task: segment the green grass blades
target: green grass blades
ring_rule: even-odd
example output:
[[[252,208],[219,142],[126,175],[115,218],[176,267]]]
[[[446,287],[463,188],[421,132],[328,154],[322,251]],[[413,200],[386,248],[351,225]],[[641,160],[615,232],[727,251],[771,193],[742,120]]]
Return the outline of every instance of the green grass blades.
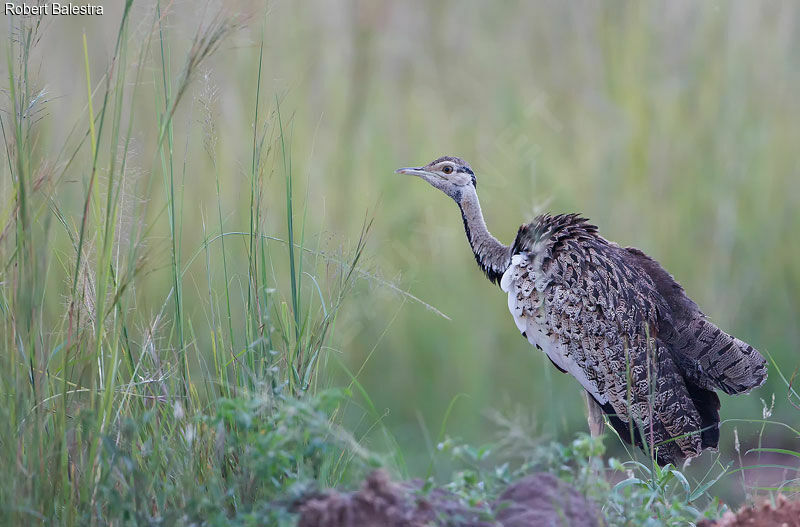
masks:
[[[380,461],[332,418],[346,403],[341,394],[323,390],[331,382],[320,366],[333,348],[333,332],[340,307],[363,270],[360,265],[371,223],[365,223],[352,250],[328,249],[319,241],[310,249],[288,220],[289,233],[272,237],[270,171],[282,166],[287,177],[285,218],[293,216],[290,138],[285,137],[277,106],[254,117],[249,199],[229,203],[231,181],[217,165],[219,150],[229,146],[215,131],[221,118],[207,64],[222,43],[242,27],[240,19],[219,13],[200,23],[187,46],[169,26],[174,15],[153,4],[131,34],[132,1],[124,4],[113,54],[102,64],[93,56],[95,32],[82,34],[83,98],[76,102],[81,113],[63,147],[54,152],[44,141],[49,100],[31,72],[43,20],[12,17],[7,58],[9,105],[1,117],[7,164],[3,167],[3,222],[0,231],[0,299],[2,322],[1,415],[7,425],[0,434],[2,463],[17,468],[0,475],[0,510],[9,524],[84,525],[209,522],[291,524],[288,498],[299,483],[323,485],[361,476]],[[215,169],[207,183],[216,188],[213,200],[187,206],[204,177],[192,172],[192,159],[204,148]],[[205,137],[198,138],[177,125],[204,118]],[[196,231],[190,219],[197,210],[218,220]],[[195,85],[211,89],[205,98],[194,93]],[[138,141],[145,134],[156,140],[144,145]],[[253,80],[260,101],[260,73]],[[132,109],[150,106],[151,114]]]

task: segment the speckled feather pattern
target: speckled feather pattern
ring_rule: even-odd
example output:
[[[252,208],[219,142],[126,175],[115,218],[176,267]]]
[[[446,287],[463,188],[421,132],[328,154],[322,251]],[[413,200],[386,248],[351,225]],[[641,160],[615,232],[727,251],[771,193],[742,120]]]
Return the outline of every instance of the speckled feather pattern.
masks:
[[[542,215],[520,229],[510,251],[511,261],[501,280],[501,288],[509,294],[509,308],[521,333],[533,344],[543,349],[558,368],[573,375],[601,406],[623,439],[656,446],[659,463],[676,462],[682,458],[699,455],[704,448],[715,448],[718,442],[719,400],[713,390],[719,389],[729,393],[742,393],[762,384],[766,378],[765,360],[754,348],[715,327],[685,294],[683,289],[657,262],[635,248],[623,248],[602,238],[585,218],[574,215]]]

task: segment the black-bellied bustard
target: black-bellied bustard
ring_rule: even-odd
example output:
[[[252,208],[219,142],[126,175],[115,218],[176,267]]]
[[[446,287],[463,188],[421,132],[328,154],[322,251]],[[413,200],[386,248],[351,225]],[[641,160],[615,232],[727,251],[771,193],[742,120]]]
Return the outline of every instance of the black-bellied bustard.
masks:
[[[764,383],[767,375],[765,358],[752,346],[724,332],[710,322],[662,265],[635,248],[624,248],[599,236],[596,227],[577,214],[537,216],[532,222],[521,226],[511,247],[501,244],[487,229],[476,192],[476,178],[470,166],[460,158],[445,155],[422,167],[397,169],[400,174],[418,176],[451,197],[460,207],[468,240],[478,264],[488,278],[508,294],[508,306],[519,330],[530,343],[544,351],[558,369],[575,377],[587,392],[590,430],[594,436],[603,430],[603,412],[622,438],[655,452],[658,463],[664,464],[699,455],[704,449],[718,447],[720,401],[715,390],[731,394],[744,393]]]

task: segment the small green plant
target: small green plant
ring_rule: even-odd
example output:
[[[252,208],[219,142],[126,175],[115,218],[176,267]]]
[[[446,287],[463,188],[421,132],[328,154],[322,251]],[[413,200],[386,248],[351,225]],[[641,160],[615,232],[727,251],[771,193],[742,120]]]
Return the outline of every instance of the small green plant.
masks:
[[[699,499],[707,500],[706,491],[724,475],[729,467],[723,470],[714,478],[693,488],[683,473],[670,464],[663,467],[656,464],[651,468],[635,461],[621,462],[612,458],[608,464],[609,469],[630,476],[615,485],[610,492],[604,508],[608,518],[615,525],[639,525],[668,526],[691,525],[704,515],[710,518],[717,518],[722,511],[718,498],[713,498],[703,510],[695,506]]]
[[[693,487],[683,473],[672,465],[650,467],[633,460],[625,462],[612,458],[603,463],[605,451],[602,438],[593,438],[587,434],[579,434],[572,442],[565,444],[554,442],[543,444],[528,452],[515,451],[515,457],[523,456],[521,462],[498,461],[498,456],[494,455],[492,446],[474,447],[449,437],[439,444],[438,451],[448,455],[461,467],[455,471],[451,481],[443,485],[469,506],[478,507],[489,515],[491,505],[508,485],[533,472],[547,472],[558,476],[597,503],[610,526],[633,526],[672,527],[692,525],[701,517],[718,518],[726,509],[717,498],[709,495],[708,490],[727,473],[729,466],[724,468],[714,477]],[[620,476],[625,478],[615,484],[610,483]]]

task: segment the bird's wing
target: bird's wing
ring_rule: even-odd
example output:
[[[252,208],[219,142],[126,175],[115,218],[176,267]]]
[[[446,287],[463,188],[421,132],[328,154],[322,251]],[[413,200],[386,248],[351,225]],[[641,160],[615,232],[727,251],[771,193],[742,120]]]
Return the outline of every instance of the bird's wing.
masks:
[[[659,319],[659,335],[668,345],[676,362],[687,377],[703,389],[719,389],[729,394],[745,393],[765,382],[767,376],[766,361],[760,353],[747,343],[728,334],[709,321],[694,302],[686,295],[682,286],[656,261],[636,248],[625,248],[625,259],[644,270],[652,280],[657,291],[668,304],[670,317]]]
[[[597,235],[596,228],[577,215],[540,216],[532,223],[521,228],[512,251],[512,263],[501,279],[501,288],[508,293],[508,305],[518,328],[530,342],[543,350],[557,366],[573,375],[611,417],[611,422],[625,439],[630,422],[644,430],[649,445],[673,440],[659,448],[659,460],[666,462],[698,454],[706,444],[696,433],[701,427],[702,418],[693,403],[682,376],[666,346],[657,338],[655,324],[661,311],[668,313],[668,306],[658,293],[652,280],[640,267],[631,264],[620,254],[624,250]]]

